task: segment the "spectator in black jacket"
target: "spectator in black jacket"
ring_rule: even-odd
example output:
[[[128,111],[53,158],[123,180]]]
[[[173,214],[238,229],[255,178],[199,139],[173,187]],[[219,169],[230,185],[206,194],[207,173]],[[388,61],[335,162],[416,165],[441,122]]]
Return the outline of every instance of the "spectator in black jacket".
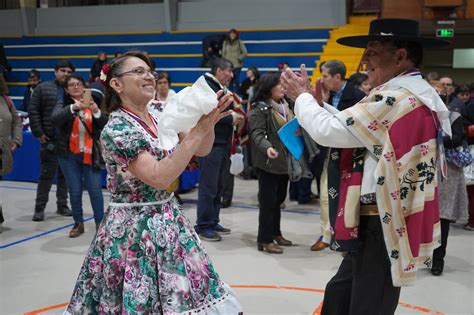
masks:
[[[28,84],[24,94],[23,100],[21,108],[16,108],[19,110],[24,111],[28,111],[28,106],[32,95],[34,90],[41,82],[40,76],[40,72],[34,69],[29,71],[28,76]]]
[[[33,221],[44,221],[44,212],[48,199],[54,176],[57,172],[57,213],[66,216],[71,216],[72,212],[67,205],[67,185],[63,174],[58,164],[56,131],[55,126],[51,120],[51,115],[57,101],[64,99],[64,85],[66,78],[74,72],[75,68],[71,62],[67,60],[60,60],[55,67],[55,79],[53,80],[44,82],[37,86],[32,95],[28,109],[31,129],[34,136],[37,137],[41,144],[40,153],[40,174],[38,182]]]
[[[219,222],[219,215],[221,207],[221,201],[223,190],[223,174],[226,164],[230,157],[230,140],[234,125],[237,124],[245,118],[233,111],[232,114],[220,120],[215,126],[215,138],[212,150],[208,155],[199,159],[199,163],[201,172],[199,183],[198,194],[196,231],[202,240],[211,241],[221,241],[220,234],[230,234],[231,230],[220,225]],[[232,63],[224,58],[220,58],[214,63],[210,73],[205,74],[206,81],[214,91],[225,90],[233,78]]]

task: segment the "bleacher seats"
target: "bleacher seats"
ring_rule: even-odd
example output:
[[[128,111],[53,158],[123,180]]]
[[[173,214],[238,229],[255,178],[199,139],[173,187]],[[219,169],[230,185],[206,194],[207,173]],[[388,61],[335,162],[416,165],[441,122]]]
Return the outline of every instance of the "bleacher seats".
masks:
[[[170,33],[150,33],[136,34],[70,35],[29,36],[18,38],[0,38],[0,42],[5,45],[8,60],[14,71],[8,75],[10,94],[15,102],[20,102],[25,89],[27,72],[34,68],[41,72],[42,80],[48,80],[54,77],[54,67],[59,59],[70,59],[76,67],[76,72],[88,80],[89,70],[99,51],[105,51],[111,58],[115,52],[133,49],[147,50],[155,62],[158,70],[169,72],[173,80],[172,88],[178,90],[190,84],[200,76],[206,69],[199,67],[202,52],[201,43],[202,38],[208,35],[223,32],[188,32],[179,31]],[[298,68],[300,64],[305,63],[310,70],[319,58],[323,47],[329,37],[330,29],[304,28],[306,29],[242,31],[241,38],[246,45],[249,54],[244,63],[244,70],[248,67],[255,66],[264,71],[276,70],[279,63],[286,62],[293,68]],[[241,81],[245,76],[245,71],[241,71]]]

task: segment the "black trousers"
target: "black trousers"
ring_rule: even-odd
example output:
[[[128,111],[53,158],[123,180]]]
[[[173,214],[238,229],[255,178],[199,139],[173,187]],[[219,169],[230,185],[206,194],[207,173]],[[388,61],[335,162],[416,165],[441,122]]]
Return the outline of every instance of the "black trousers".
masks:
[[[230,170],[231,162],[230,158],[226,158],[225,164],[222,176],[223,178],[223,187],[222,198],[222,202],[228,202],[228,203],[232,202],[234,189],[234,175],[230,173]]]
[[[45,211],[44,210],[49,199],[49,194],[53,181],[55,175],[57,175],[57,189],[56,193],[58,210],[67,207],[68,190],[65,178],[59,166],[58,157],[55,150],[54,150],[46,144],[42,144],[40,150],[40,175],[38,181],[37,192],[35,206],[35,212]]]
[[[259,169],[258,172],[258,178],[259,190],[258,194],[259,206],[259,219],[258,236],[257,241],[260,243],[269,243],[273,242],[275,236],[279,236],[282,235],[280,227],[281,215],[281,210],[280,205],[286,198],[288,183],[288,175],[282,175],[272,174]]]
[[[393,287],[390,269],[390,265],[384,240],[380,220],[378,216],[361,216],[359,230],[360,247],[358,252],[354,253],[347,253],[342,262],[336,274],[329,282],[326,287],[323,305],[321,315],[387,315],[394,314],[398,303],[400,292],[400,287]]]
[[[446,219],[440,219],[441,235],[441,246],[437,248],[433,251],[433,266],[443,268],[444,266],[444,259],[446,255],[447,242],[449,233],[450,225],[450,221]]]

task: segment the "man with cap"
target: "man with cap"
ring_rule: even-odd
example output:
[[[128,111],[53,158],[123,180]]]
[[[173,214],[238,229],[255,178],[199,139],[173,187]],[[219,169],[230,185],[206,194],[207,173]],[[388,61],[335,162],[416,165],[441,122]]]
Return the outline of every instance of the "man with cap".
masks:
[[[371,22],[369,35],[345,37],[337,40],[339,44],[366,49],[361,61],[367,66],[370,85],[374,87],[368,96],[352,107],[340,112],[322,101],[320,85],[309,87],[306,69],[302,66],[300,75],[288,70],[282,75],[282,83],[288,96],[296,100],[295,113],[301,125],[318,143],[332,147],[342,148],[339,154],[332,154],[329,159],[328,172],[339,175],[328,178],[328,189],[331,227],[333,232],[332,249],[347,252],[336,274],[326,286],[322,314],[393,314],[397,306],[401,287],[415,283],[417,269],[422,266],[431,267],[432,250],[439,246],[440,233],[436,170],[438,164],[445,165],[441,154],[438,162],[437,133],[451,134],[448,111],[436,92],[422,77],[418,69],[422,61],[423,47],[438,47],[450,43],[444,41],[420,36],[418,21],[398,19],[379,19]]]
[[[28,72],[28,84],[24,94],[22,105],[22,107],[17,109],[22,111],[26,111],[28,110],[28,106],[32,95],[35,88],[41,83],[40,72],[34,69],[33,69]]]

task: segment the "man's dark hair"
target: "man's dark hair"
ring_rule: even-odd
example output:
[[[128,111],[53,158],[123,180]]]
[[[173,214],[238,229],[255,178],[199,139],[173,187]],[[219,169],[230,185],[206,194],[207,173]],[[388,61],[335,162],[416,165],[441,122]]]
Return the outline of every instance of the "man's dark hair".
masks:
[[[323,64],[321,68],[323,70],[328,70],[329,74],[332,76],[337,75],[335,74],[340,74],[341,78],[341,81],[345,79],[346,72],[346,68],[343,62],[342,62],[338,60],[330,60]]]
[[[384,43],[390,42],[396,49],[400,49],[402,48],[406,49],[407,53],[407,59],[411,61],[414,65],[416,67],[417,67],[421,66],[423,59],[423,48],[421,44],[420,43],[408,41],[394,40],[393,40],[388,39],[381,42]]]
[[[233,68],[233,66],[232,62],[227,59],[223,58],[218,58],[214,60],[211,67],[211,72],[214,76],[216,73],[218,68],[219,69],[224,70],[229,68]]]
[[[55,66],[55,71],[56,71],[61,68],[69,68],[73,71],[71,72],[75,72],[75,68],[73,64],[68,60],[60,60]]]
[[[40,79],[40,72],[38,70],[34,69],[33,69],[29,71],[28,74],[28,78],[35,78],[35,77],[39,79]]]
[[[280,82],[280,73],[276,72],[266,72],[260,79],[256,87],[255,95],[252,101],[255,104],[259,102],[266,102],[271,98],[272,92],[273,87],[277,86]]]
[[[466,84],[460,84],[460,85],[456,87],[455,92],[455,94],[470,92],[470,87]]]

